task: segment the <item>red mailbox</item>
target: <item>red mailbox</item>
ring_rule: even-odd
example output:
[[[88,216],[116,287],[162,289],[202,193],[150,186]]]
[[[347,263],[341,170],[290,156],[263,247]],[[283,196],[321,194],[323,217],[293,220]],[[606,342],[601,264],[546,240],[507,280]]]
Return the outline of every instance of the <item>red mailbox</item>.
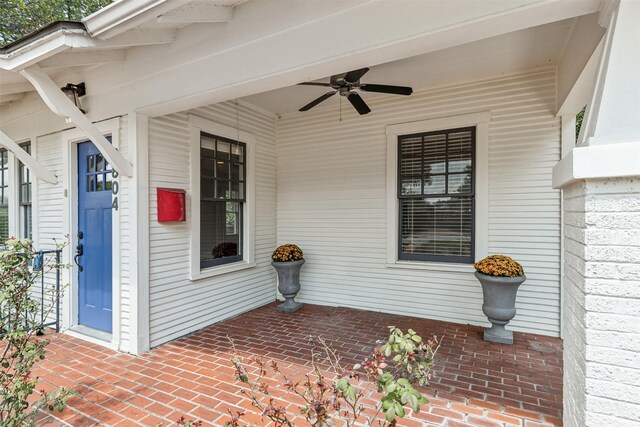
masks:
[[[158,222],[177,222],[186,220],[185,201],[185,197],[186,191],[181,189],[157,188],[157,206]]]

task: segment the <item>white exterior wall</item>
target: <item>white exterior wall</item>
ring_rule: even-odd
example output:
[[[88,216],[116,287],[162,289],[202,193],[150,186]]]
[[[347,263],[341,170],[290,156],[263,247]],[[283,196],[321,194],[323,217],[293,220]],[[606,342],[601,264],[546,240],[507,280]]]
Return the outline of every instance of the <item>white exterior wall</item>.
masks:
[[[77,293],[77,285],[67,286],[75,281],[75,266],[73,259],[75,241],[70,241],[67,236],[75,238],[77,230],[68,228],[70,224],[69,199],[70,191],[68,187],[77,177],[69,178],[70,170],[65,166],[64,153],[69,151],[68,132],[60,131],[36,138],[32,143],[35,147],[34,152],[36,158],[46,168],[56,175],[59,180],[57,184],[52,184],[39,180],[34,180],[33,207],[34,248],[45,250],[55,249],[56,242],[67,244],[63,253],[63,262],[72,266],[73,270],[63,270],[62,285],[66,286],[61,315],[65,327],[71,326],[68,320],[72,302],[71,294]],[[130,262],[129,257],[131,241],[130,239],[131,181],[121,174],[118,179],[120,187],[119,196],[119,223],[115,221],[116,216],[115,211],[113,227],[120,227],[119,235],[114,236],[113,263],[119,265],[115,268],[120,273],[113,277],[114,294],[116,294],[115,287],[119,287],[120,297],[119,329],[120,335],[112,345],[123,351],[129,350],[131,308],[129,303],[130,275]],[[128,158],[130,147],[127,131],[127,121],[125,116],[119,119],[119,150]],[[118,329],[114,323],[114,332]],[[115,302],[113,310],[117,310]]]
[[[598,427],[603,426],[640,427],[638,408],[640,404],[640,179],[619,178],[578,182],[564,190],[565,222],[565,318],[564,386],[565,427]]]
[[[256,198],[255,221],[255,251],[256,267],[190,282],[190,201],[194,196],[190,189],[190,132],[187,112],[149,119],[150,234],[150,343],[153,347],[211,324],[250,310],[275,300],[275,273],[270,264],[270,256],[276,241],[275,193],[276,187],[275,116],[241,104],[239,108],[239,128],[256,136],[255,157],[255,194]],[[187,190],[187,221],[182,223],[158,223],[157,218],[157,187],[179,188]],[[224,103],[194,110],[189,113],[236,129],[238,121],[235,103]]]
[[[551,169],[560,158],[560,122],[553,117],[556,90],[555,69],[549,68],[541,71],[417,92],[409,97],[383,96],[367,100],[373,111],[369,115],[358,117],[348,102],[342,101],[343,122],[338,121],[338,106],[335,98],[309,112],[286,115],[278,124],[278,243],[297,243],[304,249],[306,262],[301,275],[302,289],[298,299],[310,303],[347,306],[437,319],[460,323],[487,324],[481,310],[482,293],[471,266],[446,269],[393,268],[386,266],[386,125],[490,111],[489,140],[489,185],[488,252],[510,255],[522,263],[528,278],[519,291],[516,317],[510,324],[513,329],[557,336],[560,332],[560,194],[551,188]]]

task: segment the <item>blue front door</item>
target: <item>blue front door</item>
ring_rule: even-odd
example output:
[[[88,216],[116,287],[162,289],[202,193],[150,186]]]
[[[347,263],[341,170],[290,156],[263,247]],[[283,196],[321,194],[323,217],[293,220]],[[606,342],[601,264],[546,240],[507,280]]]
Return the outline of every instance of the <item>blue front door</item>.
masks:
[[[109,165],[92,142],[84,142],[78,145],[78,190],[79,194],[78,205],[78,247],[76,251],[79,268],[79,324],[108,332],[112,332],[112,192],[113,176]]]

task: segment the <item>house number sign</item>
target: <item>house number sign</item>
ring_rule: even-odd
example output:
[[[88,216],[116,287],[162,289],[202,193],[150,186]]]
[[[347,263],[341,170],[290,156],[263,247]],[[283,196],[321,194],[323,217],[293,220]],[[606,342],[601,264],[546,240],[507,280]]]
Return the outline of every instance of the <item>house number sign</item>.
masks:
[[[112,184],[112,192],[113,196],[112,209],[116,210],[117,212],[118,208],[118,199],[119,187],[119,183],[117,179],[119,175],[117,171],[113,169],[112,174],[113,181]]]

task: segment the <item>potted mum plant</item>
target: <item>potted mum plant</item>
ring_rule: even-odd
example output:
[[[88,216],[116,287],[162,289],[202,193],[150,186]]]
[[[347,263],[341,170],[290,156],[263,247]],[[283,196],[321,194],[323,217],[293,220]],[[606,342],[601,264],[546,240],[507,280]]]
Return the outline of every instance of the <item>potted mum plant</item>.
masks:
[[[484,330],[484,340],[506,344],[513,344],[513,333],[504,327],[515,317],[516,311],[515,304],[518,287],[526,280],[522,266],[511,258],[503,255],[491,255],[474,264],[476,270],[475,275],[482,285],[483,293],[483,311],[493,326]]]
[[[278,275],[278,291],[285,297],[285,302],[277,307],[277,310],[283,312],[294,312],[302,308],[303,304],[295,301],[294,298],[300,290],[300,281],[299,283],[300,270],[305,261],[303,251],[297,246],[293,244],[284,244],[276,248],[272,254],[272,263]]]

